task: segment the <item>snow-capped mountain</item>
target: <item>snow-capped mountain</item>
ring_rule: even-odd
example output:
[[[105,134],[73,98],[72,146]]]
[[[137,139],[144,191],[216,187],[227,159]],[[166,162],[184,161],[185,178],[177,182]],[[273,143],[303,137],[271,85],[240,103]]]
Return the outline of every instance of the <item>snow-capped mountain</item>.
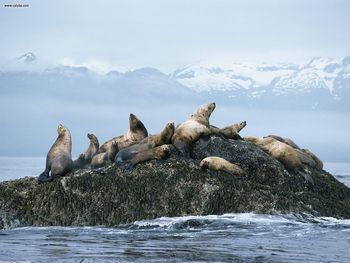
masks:
[[[272,88],[275,93],[279,95],[287,95],[290,93],[307,93],[314,89],[324,89],[328,90],[331,95],[336,95],[339,89],[343,85],[336,81],[338,77],[346,75],[350,73],[350,68],[347,63],[347,59],[315,58],[306,65],[300,69],[290,74],[285,76],[281,76],[274,84]],[[350,78],[347,79],[350,81]]]
[[[17,58],[17,61],[20,61],[28,63],[35,61],[37,59],[36,55],[32,52],[29,52]]]
[[[179,69],[169,75],[179,82],[197,92],[216,91],[221,91],[232,92],[245,91],[247,95],[254,97],[258,94],[262,94],[267,91],[270,91],[277,96],[282,95],[309,93],[316,89],[326,90],[331,96],[337,96],[340,89],[350,87],[350,56],[343,59],[335,59],[320,57],[312,60],[307,64],[302,66],[298,66],[291,64],[245,64],[233,63],[229,66],[223,67],[202,62]]]
[[[242,63],[232,63],[232,65],[226,66],[214,65],[207,62],[201,62],[174,71],[170,76],[186,86],[198,92],[207,91],[232,91],[242,89],[256,89],[268,85],[276,78],[284,75],[288,75],[298,69],[298,66],[290,64],[285,64],[273,65],[265,63],[260,64]]]
[[[0,69],[0,94],[6,94],[17,97],[26,94],[30,96],[44,95],[48,98],[53,97],[86,102],[87,100],[114,103],[128,103],[131,97],[133,102],[141,103],[158,102],[165,103],[169,100],[173,103],[213,101],[247,107],[280,109],[281,108],[314,110],[319,109],[350,112],[350,56],[342,59],[316,58],[304,65],[287,64],[247,63],[216,64],[207,62],[201,62],[178,69],[168,75],[154,68],[140,68],[124,72],[113,70],[103,74],[96,72],[86,65],[61,65],[41,66],[43,62],[30,52],[22,56],[12,64],[6,63],[8,70]]]

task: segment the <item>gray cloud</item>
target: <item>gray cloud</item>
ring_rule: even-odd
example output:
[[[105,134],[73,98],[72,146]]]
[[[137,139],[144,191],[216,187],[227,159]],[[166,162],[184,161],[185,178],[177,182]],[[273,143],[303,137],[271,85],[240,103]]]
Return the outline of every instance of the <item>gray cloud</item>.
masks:
[[[292,0],[282,1],[231,1],[227,0],[213,1],[186,0],[166,1],[155,0],[147,1],[78,1],[66,1],[27,1],[31,7],[19,9],[0,8],[0,31],[4,37],[0,44],[0,57],[14,57],[28,51],[33,51],[40,57],[54,61],[60,60],[67,57],[81,61],[92,59],[104,60],[132,67],[147,66],[154,66],[166,71],[195,60],[211,57],[233,58],[288,59],[296,57],[306,59],[319,55],[342,56],[350,53],[349,47],[350,35],[345,33],[350,25],[348,13],[350,2],[341,0],[333,1],[298,1]]]

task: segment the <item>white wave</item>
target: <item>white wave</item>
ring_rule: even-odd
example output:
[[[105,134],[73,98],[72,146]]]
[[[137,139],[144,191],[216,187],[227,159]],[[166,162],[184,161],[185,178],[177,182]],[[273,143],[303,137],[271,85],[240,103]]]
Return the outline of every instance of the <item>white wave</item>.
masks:
[[[304,215],[287,214],[285,215],[271,215],[251,213],[232,213],[228,214],[218,215],[196,216],[170,217],[161,217],[156,219],[150,220],[146,220],[136,221],[131,225],[136,227],[145,228],[156,228],[158,227],[168,229],[178,228],[185,227],[195,227],[205,225],[217,226],[224,225],[235,225],[233,224],[247,225],[251,224],[258,225],[264,225],[289,224],[302,224],[309,223],[315,220],[315,218],[310,216]],[[322,223],[325,219],[321,218],[315,221]],[[350,220],[346,223],[350,225]]]
[[[77,231],[82,232],[86,231],[87,233],[94,232],[102,232],[106,234],[126,234],[134,230],[138,231],[167,230],[196,229],[211,228],[215,228],[215,229],[226,226],[246,226],[250,225],[259,227],[286,226],[297,226],[302,227],[317,226],[343,228],[346,230],[350,230],[350,219],[339,219],[331,217],[318,217],[302,214],[277,214],[273,215],[250,213],[227,213],[229,214],[217,215],[195,216],[169,217],[161,217],[149,220],[141,220],[125,225],[120,225],[115,227],[95,226],[86,226],[82,227],[76,226],[71,227],[55,226],[34,226],[18,227],[10,230],[13,231],[64,231],[73,232]]]

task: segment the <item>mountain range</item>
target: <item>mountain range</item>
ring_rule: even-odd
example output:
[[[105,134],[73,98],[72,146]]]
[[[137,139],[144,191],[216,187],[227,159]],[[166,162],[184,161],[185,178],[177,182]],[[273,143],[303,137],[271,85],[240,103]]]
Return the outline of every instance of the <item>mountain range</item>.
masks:
[[[57,65],[37,70],[31,70],[41,62],[34,53],[30,52],[17,58],[14,63],[21,66],[15,69],[8,70],[4,67],[0,72],[0,86],[2,95],[26,94],[30,96],[35,96],[39,93],[43,96],[64,98],[68,100],[93,100],[98,102],[123,103],[132,96],[134,102],[142,102],[146,100],[159,101],[170,99],[176,103],[196,100],[201,101],[213,100],[240,106],[279,109],[279,108],[298,109],[344,111],[348,112],[350,108],[350,56],[339,59],[321,57],[312,59],[309,63],[302,65],[283,63],[278,64],[258,63],[240,63],[234,62],[223,65],[206,62],[200,62],[180,68],[168,74],[154,68],[141,68],[126,72],[112,71],[105,74],[99,74],[86,67]]]

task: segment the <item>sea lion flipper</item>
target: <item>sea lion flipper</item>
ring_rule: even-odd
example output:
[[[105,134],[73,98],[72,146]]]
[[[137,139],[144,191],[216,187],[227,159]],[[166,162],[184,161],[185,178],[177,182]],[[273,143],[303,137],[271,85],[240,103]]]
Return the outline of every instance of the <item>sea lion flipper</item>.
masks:
[[[41,173],[37,179],[38,183],[42,183],[49,182],[53,180],[53,177],[51,176],[49,176],[49,172],[50,171],[46,170],[45,171]]]
[[[233,138],[235,140],[244,140],[238,133],[234,135]]]

